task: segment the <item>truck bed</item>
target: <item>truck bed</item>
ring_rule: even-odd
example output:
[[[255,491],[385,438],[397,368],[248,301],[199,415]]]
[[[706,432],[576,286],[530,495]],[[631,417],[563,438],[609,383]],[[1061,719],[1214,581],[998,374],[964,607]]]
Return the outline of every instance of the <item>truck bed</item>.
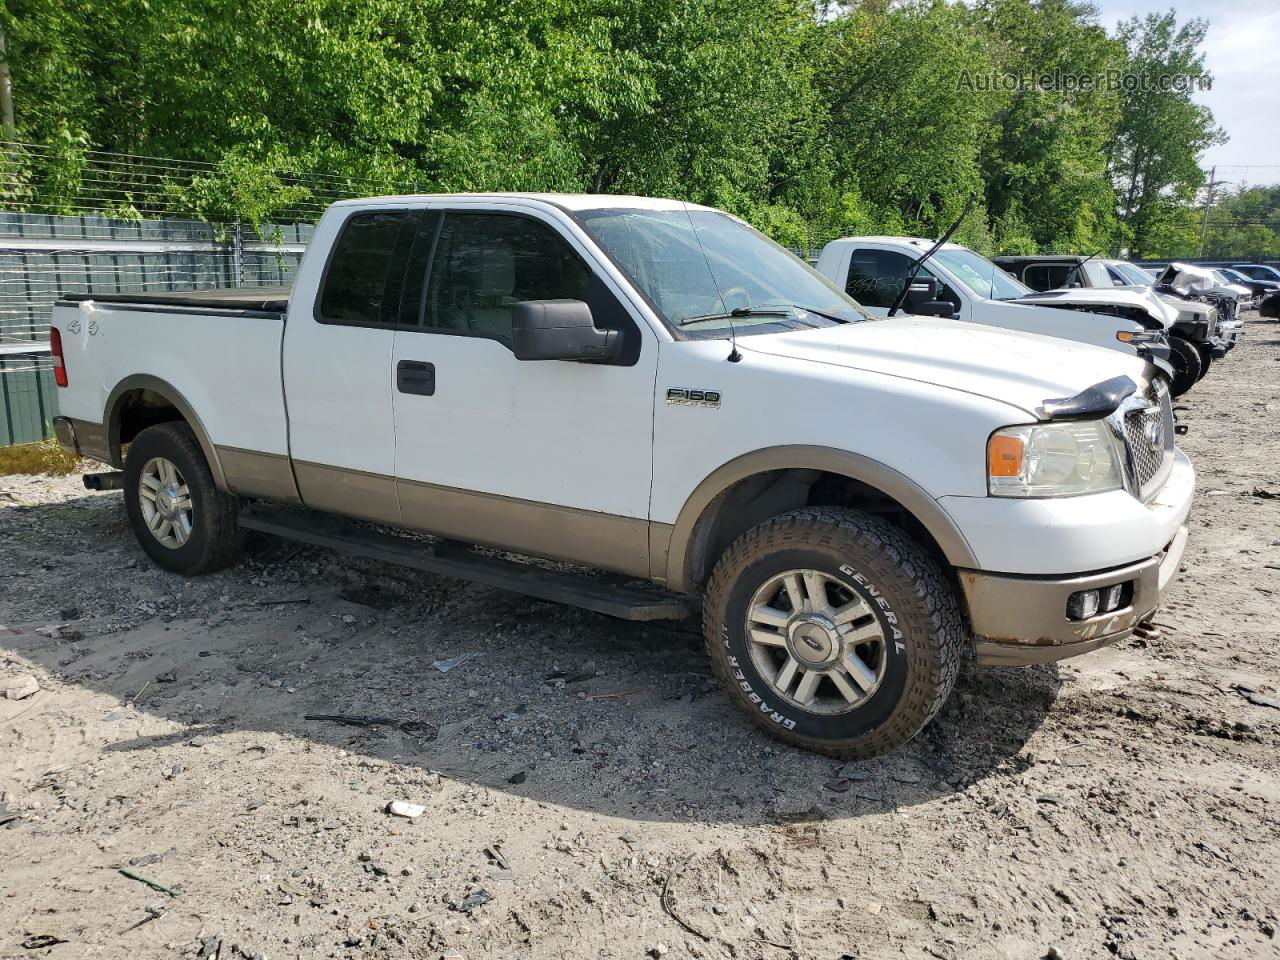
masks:
[[[60,415],[91,424],[103,423],[124,391],[157,390],[174,403],[183,402],[195,415],[210,444],[218,450],[284,457],[289,453],[281,361],[288,290],[263,287],[164,293],[68,295],[53,305],[52,324],[60,330],[68,382],[58,393]]]
[[[88,293],[63,295],[60,300],[72,303],[91,301],[99,303],[140,306],[251,311],[282,313],[287,310],[291,288],[287,286],[257,287],[233,287],[163,293],[146,292],[134,293]]]

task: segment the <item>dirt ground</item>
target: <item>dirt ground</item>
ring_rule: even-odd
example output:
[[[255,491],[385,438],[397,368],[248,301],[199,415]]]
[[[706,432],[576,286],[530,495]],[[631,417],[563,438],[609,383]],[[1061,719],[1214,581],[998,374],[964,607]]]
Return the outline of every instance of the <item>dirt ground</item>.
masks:
[[[41,691],[0,710],[0,957],[116,957],[707,958],[838,960],[842,958],[1220,958],[1280,956],[1280,674],[1276,660],[1280,613],[1280,420],[1280,324],[1252,319],[1248,340],[1187,396],[1183,443],[1200,473],[1184,575],[1155,642],[1134,641],[1049,668],[966,669],[946,710],[913,744],[886,760],[847,766],[772,743],[737,715],[712,680],[695,624],[637,625],[288,543],[264,541],[239,568],[193,581],[162,572],[147,562],[126,526],[121,493],[87,494],[78,478],[0,477],[0,683],[34,675]],[[390,800],[426,807],[415,820],[385,813]],[[381,717],[373,726],[347,726],[310,715]]]

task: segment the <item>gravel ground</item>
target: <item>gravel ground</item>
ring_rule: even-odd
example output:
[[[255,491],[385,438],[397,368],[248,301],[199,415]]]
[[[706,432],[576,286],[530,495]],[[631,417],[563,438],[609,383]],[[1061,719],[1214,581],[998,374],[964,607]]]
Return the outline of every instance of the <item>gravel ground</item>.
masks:
[[[1280,390],[1280,325],[1253,320],[1249,339],[1188,396],[1186,448],[1201,475],[1184,574],[1155,641],[1134,641],[1055,666],[1020,670],[967,668],[945,712],[912,745],[879,762],[845,765],[774,744],[737,716],[711,677],[694,624],[637,625],[278,541],[262,541],[239,568],[190,582],[149,565],[126,527],[121,493],[87,494],[78,478],[0,477],[0,685],[33,675],[41,690],[0,709],[0,957],[477,957],[992,958],[1219,958],[1280,956],[1280,776],[1276,593],[1280,587]],[[381,721],[354,727],[308,716],[337,714]],[[421,805],[414,819],[386,813],[390,800]]]

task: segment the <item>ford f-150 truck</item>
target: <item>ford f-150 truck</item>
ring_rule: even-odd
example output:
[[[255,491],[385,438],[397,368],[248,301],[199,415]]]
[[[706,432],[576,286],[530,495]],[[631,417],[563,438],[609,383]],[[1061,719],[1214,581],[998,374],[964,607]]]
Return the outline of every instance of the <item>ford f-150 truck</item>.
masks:
[[[75,295],[54,306],[52,343],[64,446],[118,468],[85,479],[92,488],[120,488],[140,545],[157,564],[190,576],[232,563],[246,529],[266,531],[635,619],[689,616],[700,597],[707,652],[731,699],[765,730],[794,744],[840,756],[873,756],[911,739],[942,707],[968,644],[985,664],[1033,664],[1080,654],[1144,629],[1179,569],[1194,478],[1190,462],[1177,448],[1169,392],[1150,364],[1117,351],[933,317],[874,318],[808,266],[730,214],[682,202],[605,196],[499,194],[392,197],[337,203],[322,217],[291,290],[228,290],[165,296]]]

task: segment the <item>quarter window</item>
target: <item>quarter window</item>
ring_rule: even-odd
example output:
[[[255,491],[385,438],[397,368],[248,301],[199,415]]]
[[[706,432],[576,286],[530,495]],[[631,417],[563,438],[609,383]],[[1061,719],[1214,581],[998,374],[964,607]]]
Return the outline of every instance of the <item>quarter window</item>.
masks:
[[[401,283],[414,238],[419,211],[372,211],[354,215],[346,221],[336,242],[323,278],[317,319],[328,323],[361,325],[394,324],[399,318]]]

